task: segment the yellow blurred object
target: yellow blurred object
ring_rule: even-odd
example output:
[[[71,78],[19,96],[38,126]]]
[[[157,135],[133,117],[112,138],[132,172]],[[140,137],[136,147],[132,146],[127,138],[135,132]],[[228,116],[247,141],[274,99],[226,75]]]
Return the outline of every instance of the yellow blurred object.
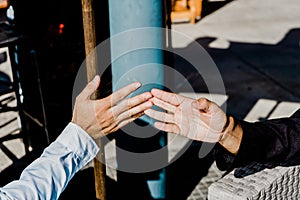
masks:
[[[9,1],[7,0],[0,0],[0,9],[9,7]]]
[[[189,20],[190,23],[195,23],[196,21],[196,19],[200,19],[201,18],[202,6],[202,0],[173,0],[172,3],[172,7],[171,18],[172,22],[183,20]]]

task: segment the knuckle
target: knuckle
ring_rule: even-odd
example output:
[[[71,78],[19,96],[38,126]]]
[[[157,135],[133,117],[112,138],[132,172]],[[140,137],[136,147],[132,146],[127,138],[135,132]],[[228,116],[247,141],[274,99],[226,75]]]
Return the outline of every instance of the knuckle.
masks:
[[[209,100],[203,97],[198,100],[200,103],[205,103]]]
[[[152,96],[150,92],[146,92],[143,96],[143,99],[140,100],[144,100],[144,101],[149,99],[150,97],[151,99],[151,95]]]
[[[127,117],[132,117],[134,114],[133,110],[131,108],[130,110],[129,108]]]
[[[133,105],[134,107],[134,100],[132,99],[128,99],[126,105],[126,106],[128,109],[132,107]]]

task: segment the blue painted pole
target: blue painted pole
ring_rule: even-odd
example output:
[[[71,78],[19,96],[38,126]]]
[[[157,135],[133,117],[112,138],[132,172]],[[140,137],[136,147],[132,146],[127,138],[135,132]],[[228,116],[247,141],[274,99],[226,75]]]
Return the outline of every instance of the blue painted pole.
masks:
[[[161,50],[163,47],[163,38],[162,31],[159,29],[147,32],[139,29],[150,27],[163,28],[163,0],[121,0],[123,1],[115,0],[109,0],[110,30],[111,37],[116,35],[117,39],[112,38],[111,41],[112,65],[113,83],[113,89],[115,90],[125,85],[125,81],[121,82],[124,78],[124,74],[127,79],[136,79],[140,76],[140,80],[144,83],[154,82],[158,84],[163,84],[163,72],[161,66],[163,63],[163,54]],[[134,73],[126,74],[134,68],[151,62],[151,68],[145,68],[142,74],[133,77]],[[144,49],[150,42],[153,49]],[[125,50],[133,51],[125,55],[121,55]],[[127,33],[120,36],[120,34],[125,32]]]
[[[139,81],[144,85],[138,92],[148,91],[153,87],[162,87],[163,85],[164,77],[162,65],[164,61],[162,49],[164,45],[163,35],[163,31],[160,29],[149,31],[143,31],[143,28],[148,27],[164,28],[164,23],[163,0],[109,0],[110,31],[111,37],[112,76],[113,86],[114,91],[134,81]],[[155,199],[166,199],[166,189],[165,170],[160,170],[154,178],[149,177],[145,179],[141,178],[133,179],[131,180],[139,180],[134,183],[130,183],[132,188],[138,188],[140,184],[144,184],[148,187],[151,197]],[[155,137],[153,144],[159,143],[161,145],[165,145],[162,141],[163,139]],[[144,117],[142,120],[151,123],[151,120]],[[124,141],[123,140],[124,146],[132,142]],[[122,177],[118,177],[118,181],[122,182]],[[117,155],[118,167],[120,160]],[[129,177],[132,175],[128,174],[126,175]],[[147,199],[147,197],[142,197],[143,199]],[[150,46],[152,48],[144,48]],[[135,173],[134,177],[138,176]]]

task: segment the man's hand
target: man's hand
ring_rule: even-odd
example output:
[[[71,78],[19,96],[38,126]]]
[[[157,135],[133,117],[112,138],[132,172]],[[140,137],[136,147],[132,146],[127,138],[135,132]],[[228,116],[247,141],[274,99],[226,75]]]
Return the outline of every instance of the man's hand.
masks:
[[[100,84],[100,79],[97,75],[83,90],[76,98],[74,109],[73,113],[72,122],[76,124],[85,130],[89,135],[95,139],[113,132],[133,121],[142,115],[143,115],[144,110],[149,109],[153,104],[147,100],[152,97],[151,93],[147,92],[125,100],[123,100],[124,98],[139,88],[141,84],[137,82],[131,84],[115,92],[109,96],[105,98],[96,100],[90,100],[91,96],[96,90]]]
[[[218,105],[204,98],[197,100],[167,92],[157,89],[152,89],[151,94],[152,92],[153,98],[149,100],[155,105],[164,109],[169,112],[161,112],[150,109],[145,111],[145,114],[161,122],[155,122],[154,126],[158,129],[168,132],[170,132],[182,135],[191,139],[196,140],[207,142],[218,142],[222,136],[221,132],[222,132],[226,123],[227,119],[226,115]]]

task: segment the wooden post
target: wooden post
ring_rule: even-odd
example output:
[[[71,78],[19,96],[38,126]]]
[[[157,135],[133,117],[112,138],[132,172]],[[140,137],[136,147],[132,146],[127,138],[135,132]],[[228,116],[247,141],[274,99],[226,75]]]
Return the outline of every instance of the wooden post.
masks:
[[[82,0],[82,11],[83,19],[84,37],[85,47],[86,59],[86,63],[87,77],[88,81],[92,80],[97,73],[97,56],[95,48],[96,46],[96,41],[95,22],[93,8],[93,0]],[[99,161],[104,160],[104,149],[100,139],[96,143],[100,146],[100,152],[94,160],[94,170],[95,182],[96,198],[102,200],[106,200],[105,179],[105,166]],[[97,93],[94,98],[97,98]]]

